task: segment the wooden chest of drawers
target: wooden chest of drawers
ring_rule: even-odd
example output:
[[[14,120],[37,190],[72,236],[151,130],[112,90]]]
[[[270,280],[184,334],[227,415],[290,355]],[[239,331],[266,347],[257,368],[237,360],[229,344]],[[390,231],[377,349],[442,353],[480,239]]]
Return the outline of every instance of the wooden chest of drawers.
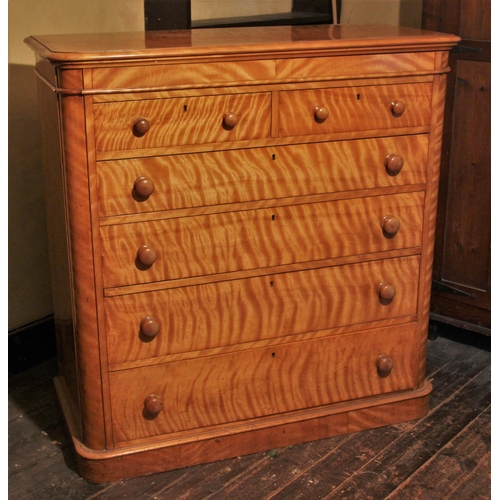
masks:
[[[426,414],[430,387],[424,376],[438,175],[448,51],[459,40],[453,36],[394,27],[313,26],[33,37],[26,39],[37,55],[55,311],[60,364],[56,386],[77,453],[81,475],[92,481],[110,481],[269,449],[420,417]]]

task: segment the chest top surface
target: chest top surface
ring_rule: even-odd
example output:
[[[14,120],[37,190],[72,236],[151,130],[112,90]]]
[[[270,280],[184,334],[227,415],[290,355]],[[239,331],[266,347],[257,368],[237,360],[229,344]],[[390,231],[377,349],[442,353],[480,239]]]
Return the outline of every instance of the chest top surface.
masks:
[[[230,57],[236,54],[259,54],[263,57],[275,57],[280,54],[294,52],[300,54],[310,51],[344,54],[349,53],[363,53],[430,50],[448,50],[459,40],[456,36],[410,28],[395,26],[373,25],[313,25],[309,26],[291,26],[228,28],[139,32],[73,34],[63,35],[37,35],[28,37],[25,42],[42,57],[57,65],[91,63],[108,60],[126,60],[158,58],[175,59],[191,56]]]

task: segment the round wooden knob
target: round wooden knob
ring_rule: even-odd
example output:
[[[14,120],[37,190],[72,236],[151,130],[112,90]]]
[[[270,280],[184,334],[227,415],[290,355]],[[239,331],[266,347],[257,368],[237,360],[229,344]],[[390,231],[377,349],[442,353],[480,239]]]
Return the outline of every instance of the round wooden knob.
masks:
[[[391,101],[391,112],[396,116],[400,116],[404,113],[405,109],[405,103],[401,101]]]
[[[156,261],[157,257],[156,253],[147,245],[143,245],[138,249],[137,253],[137,257],[139,261],[140,262],[144,265],[149,266],[153,264]]]
[[[380,298],[381,299],[387,301],[391,301],[394,297],[396,293],[396,290],[394,286],[389,283],[384,282],[379,285],[378,293]]]
[[[404,165],[404,161],[402,157],[396,154],[389,154],[385,159],[385,165],[387,172],[391,175],[396,175],[400,172]]]
[[[153,415],[157,414],[162,410],[163,406],[163,404],[159,396],[155,395],[150,395],[144,399],[144,406],[147,412]]]
[[[155,186],[152,180],[144,176],[143,176],[136,179],[134,183],[134,189],[137,194],[141,197],[146,198],[150,196],[154,192]]]
[[[226,128],[231,129],[238,123],[239,118],[236,114],[231,112],[227,112],[226,114],[225,112],[223,119],[223,123]]]
[[[314,108],[314,116],[316,120],[316,121],[321,122],[325,121],[328,117],[329,116],[329,112],[327,108],[318,106]]]
[[[399,230],[401,226],[401,221],[396,217],[391,215],[387,215],[383,217],[381,222],[381,226],[384,232],[384,235],[388,237],[392,237],[396,235]]]
[[[383,374],[389,374],[393,368],[394,364],[392,360],[389,356],[382,354],[377,358],[376,363],[377,369]]]
[[[140,327],[141,333],[150,338],[154,338],[159,332],[160,328],[160,323],[156,318],[152,317],[146,317],[141,320]]]
[[[144,135],[149,131],[150,125],[149,121],[143,118],[139,118],[141,119],[136,120],[133,126],[133,131],[135,135],[140,137]]]

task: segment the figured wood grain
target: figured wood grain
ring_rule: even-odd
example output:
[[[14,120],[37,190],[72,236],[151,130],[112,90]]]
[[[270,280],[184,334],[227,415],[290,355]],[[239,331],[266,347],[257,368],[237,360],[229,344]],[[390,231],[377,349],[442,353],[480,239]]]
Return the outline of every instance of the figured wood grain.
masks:
[[[154,87],[142,89],[127,89],[123,88],[107,91],[96,89],[88,89],[82,94],[91,96],[94,103],[122,102],[131,100],[146,99],[160,99],[182,97],[194,97],[216,95],[241,94],[259,92],[277,92],[289,90],[318,89],[318,78],[308,79],[287,80],[277,79],[260,83],[242,84],[228,86],[228,84],[216,84],[212,86],[200,85],[194,85],[166,87]],[[322,88],[354,87],[360,84],[364,86],[377,85],[409,84],[420,83],[432,83],[434,75],[443,73],[442,68],[423,72],[412,72],[390,75],[361,75],[356,78],[346,80],[345,75],[341,75],[327,79],[319,78]]]
[[[313,204],[358,198],[424,191],[426,187],[425,183],[391,186],[383,188],[375,188],[350,191],[341,191],[309,195],[303,195],[292,197],[265,199],[245,202],[243,206],[240,202],[217,205],[210,205],[170,210],[160,210],[152,212],[141,212],[133,214],[125,214],[100,218],[98,223],[102,226],[109,226],[159,220],[163,220],[224,213],[244,210],[248,211],[294,205]]]
[[[105,432],[103,424],[104,414],[102,396],[102,375],[99,354],[99,335],[96,327],[97,321],[96,303],[99,299],[94,280],[96,269],[96,263],[93,258],[92,215],[88,189],[87,151],[84,102],[81,97],[65,96],[59,100],[61,119],[64,123],[64,130],[61,136],[64,160],[59,172],[64,182],[63,190],[67,241],[69,254],[61,258],[68,259],[70,281],[72,288],[72,331],[66,327],[64,334],[73,336],[77,368],[77,377],[78,397],[71,402],[80,407],[81,431],[81,438],[85,445],[97,449],[106,447]],[[81,84],[84,72],[77,70],[69,70],[59,77],[68,85]],[[68,362],[62,358],[61,362]]]
[[[428,322],[430,307],[435,235],[436,231],[436,217],[438,202],[438,191],[444,117],[446,85],[446,76],[436,76],[433,88],[433,100],[432,131],[430,135],[427,171],[427,193],[424,208],[425,214],[423,222],[423,248],[421,264],[419,294],[419,322],[421,326],[420,344],[418,353],[419,359],[418,371],[420,383],[425,379],[425,361],[427,345]],[[436,64],[447,64],[447,54],[443,60],[437,58]]]
[[[280,94],[280,137],[336,133],[387,128],[410,127],[424,126],[429,124],[431,112],[431,102],[432,84],[409,84],[407,85],[363,86],[339,88],[293,91],[285,91]],[[325,106],[329,112],[328,118],[321,123],[316,121],[314,117],[314,109],[319,106]],[[394,116],[391,111],[391,105],[392,101],[403,101],[407,108],[401,116]]]
[[[423,192],[414,192],[387,196],[381,196],[295,206],[288,206],[175,219],[101,227],[104,287],[108,287],[265,267],[365,253],[419,246],[421,241]],[[384,236],[381,226],[382,217],[389,214],[399,217],[402,227],[394,238]],[[157,255],[156,263],[146,268],[136,262],[138,249],[147,244]]]
[[[250,142],[245,140],[217,143],[175,146],[165,146],[127,150],[100,152],[96,152],[96,160],[103,161],[121,159],[129,159],[141,157],[163,156],[167,155],[232,150],[245,149],[249,147],[274,147],[284,145],[293,145],[299,143],[311,143],[361,139],[381,137],[428,134],[430,130],[430,125],[419,127],[409,127],[363,131],[357,131],[338,133],[325,134],[320,136],[312,134],[307,136],[277,138],[257,139]]]
[[[398,27],[322,26],[151,33],[31,37],[26,42],[38,52],[40,84],[57,94],[62,166],[58,197],[64,196],[68,251],[63,251],[70,275],[77,381],[57,378],[57,388],[74,440],[82,475],[100,481],[163,470],[380,425],[424,415],[431,385],[423,380],[425,334],[434,220],[434,186],[441,128],[446,51],[459,40],[455,37]],[[166,327],[143,350],[137,348],[136,309],[151,306]],[[377,168],[382,151],[390,144],[404,144],[406,165],[400,175],[386,179]],[[136,168],[147,169],[157,189],[145,201],[129,200]],[[380,304],[373,281],[393,279],[378,274],[393,274],[397,292],[391,304]],[[381,221],[384,216],[398,217],[402,227],[393,238],[382,232]],[[156,418],[143,412],[145,397],[158,395],[163,406]],[[389,356],[395,364],[389,376],[382,377],[375,364],[380,355]],[[328,106],[329,117],[321,125],[312,119],[315,106]],[[152,265],[138,263],[137,250],[149,244]],[[404,100],[407,110],[400,116],[391,115],[391,102]],[[141,133],[132,129],[137,119],[145,119]],[[125,318],[131,318],[135,332],[125,331]],[[56,78],[46,69],[52,62]],[[224,124],[224,114],[234,113]]]
[[[163,290],[172,289],[187,286],[194,286],[212,283],[263,276],[271,274],[278,274],[332,266],[337,265],[343,265],[374,261],[382,259],[389,259],[415,255],[419,255],[421,251],[421,246],[365,254],[353,255],[348,256],[287,264],[270,268],[260,268],[219,274],[199,276],[188,278],[181,278],[172,280],[149,283],[129,285],[103,289],[104,297],[111,297],[129,294]]]
[[[251,93],[229,95],[194,97],[154,100],[137,100],[124,102],[102,103],[95,105],[95,129],[96,151],[111,151],[178,145],[259,139],[270,137],[271,111],[270,93]],[[137,119],[146,119],[150,124],[150,130],[141,137],[134,136],[133,127]],[[237,125],[231,129],[223,128],[223,115],[229,112],[235,113],[239,118]]]
[[[108,365],[110,372],[144,367],[156,364],[170,363],[175,362],[237,352],[248,349],[248,350],[285,344],[291,341],[298,342],[351,333],[357,331],[362,328],[367,330],[405,324],[417,321],[417,315],[413,315],[390,318],[360,324],[356,324],[322,330],[296,334],[292,337],[288,336],[282,337],[279,336],[272,338],[254,341],[243,344],[236,344],[195,351],[163,355],[153,358],[136,359]]]
[[[106,335],[108,342],[108,359],[111,364],[128,361],[225,346],[367,322],[416,314],[417,308],[416,300],[419,264],[419,256],[403,258],[289,273],[174,289],[151,293],[134,294],[106,299]],[[143,337],[140,332],[140,323],[143,317],[154,316],[160,324],[160,330],[153,340]],[[379,283],[389,281],[396,289],[396,295],[390,303],[382,304],[377,293]]]
[[[414,385],[415,361],[411,351],[416,339],[415,324],[406,324],[395,328],[356,333],[241,352],[111,373],[110,377],[115,439],[120,442],[146,437],[280,413],[389,392],[408,389]],[[155,419],[143,418],[144,398],[150,394],[157,394],[163,402],[163,409]],[[388,377],[379,377],[375,363],[380,354],[388,354],[395,361],[393,370]]]
[[[273,81],[277,79],[299,81],[303,79],[325,79],[343,76],[347,73],[354,76],[370,77],[408,73],[431,72],[434,68],[434,52],[429,52],[416,53],[362,56],[345,56],[313,58],[241,61],[237,62],[208,62],[197,64],[193,63],[97,68],[92,70],[93,81],[92,86],[96,89],[136,89],[139,85],[141,89],[160,88],[215,86],[223,84],[240,85]]]
[[[94,133],[94,119],[92,101],[92,96],[84,96],[84,105],[86,109],[86,122],[85,120],[87,150],[88,174],[90,214],[92,227],[98,227],[99,222],[98,205],[97,175],[96,170]],[[107,345],[106,340],[102,335],[98,335],[98,344],[99,360],[101,369],[100,373],[101,389],[102,393],[107,395],[109,391],[108,382],[109,384],[108,371],[105,367],[107,362]],[[112,443],[111,426],[111,414],[108,397],[103,397],[102,401],[104,424],[104,437],[107,448]],[[96,301],[97,328],[99,332],[104,330],[104,305],[100,295]],[[96,290],[102,290],[103,286],[102,279],[101,263],[97,258],[94,261],[95,268],[94,275],[95,277],[94,286]],[[92,245],[94,254],[100,254],[100,239],[98,231],[92,231]],[[88,82],[91,77],[91,72],[88,68],[82,71],[84,82]]]
[[[44,184],[45,191],[52,190],[52,195],[44,198],[47,218],[47,229],[49,245],[49,259],[55,332],[59,359],[59,373],[67,381],[70,398],[75,406],[79,406],[78,385],[78,367],[76,363],[75,340],[73,320],[74,314],[70,264],[67,257],[69,253],[69,244],[67,236],[66,198],[64,192],[64,180],[61,174],[61,146],[59,130],[59,109],[57,103],[57,96],[39,80],[37,86],[40,117],[44,125],[41,129],[42,137],[42,153]],[[53,67],[40,69],[52,73],[52,79],[56,78]],[[78,427],[78,434],[81,439],[81,427]]]
[[[134,89],[140,84],[140,88],[210,86],[224,83],[234,85],[238,83],[275,80],[276,76],[275,62],[271,60],[255,60],[251,61],[227,62],[218,62],[198,64],[188,63],[178,64],[137,66],[97,68],[93,70],[93,87],[99,89]]]
[[[385,75],[430,71],[434,69],[434,52],[423,52],[421,53],[391,54],[380,54],[368,56],[350,56],[303,58],[281,59],[276,62],[276,74],[278,78],[298,80],[303,79],[336,77],[347,74],[357,77],[366,77],[374,74],[378,76]]]
[[[226,151],[200,154],[177,155],[102,162],[98,162],[98,180],[100,217],[193,207],[197,207],[334,192],[339,192],[423,183],[426,178],[428,135],[416,135],[388,138],[373,139]],[[146,199],[137,197],[133,189],[136,179],[144,175],[154,183],[154,192]],[[391,175],[386,171],[384,159],[390,154],[397,154],[404,159],[404,167],[398,175]]]

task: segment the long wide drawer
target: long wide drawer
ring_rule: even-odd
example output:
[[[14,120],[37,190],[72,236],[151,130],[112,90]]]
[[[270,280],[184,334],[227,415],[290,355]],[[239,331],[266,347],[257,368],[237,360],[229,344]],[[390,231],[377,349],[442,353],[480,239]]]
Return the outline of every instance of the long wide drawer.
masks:
[[[108,151],[129,150],[145,148],[262,139],[270,136],[271,111],[270,93],[252,93],[215,96],[209,96],[148,100],[135,100],[120,102],[99,103],[94,106],[95,120],[95,134],[96,152]]]
[[[432,89],[432,84],[421,83],[419,84],[403,84],[380,86],[366,86],[290,91],[281,92],[279,99],[279,119],[280,137],[325,134],[394,128],[428,126],[430,122]]]
[[[275,266],[366,253],[421,246],[424,192],[410,193],[252,210],[100,227],[104,286],[111,287]],[[387,234],[381,225],[388,219],[400,224],[399,230],[393,234]]]
[[[117,444],[138,439],[254,418],[387,393],[415,388],[417,367],[416,358],[417,323],[410,323],[393,327],[255,349],[110,373],[110,390],[114,439]],[[378,368],[389,369],[392,363],[393,369],[384,372]],[[380,365],[381,355],[385,361]]]
[[[287,146],[180,155],[98,162],[99,211],[100,217],[232,203],[371,188],[407,185],[426,182],[428,135],[421,135]]]
[[[105,299],[108,362],[113,365],[129,361],[155,358],[171,354],[196,351],[309,332],[387,319],[415,315],[417,310],[419,256],[408,257],[287,273],[144,293],[126,295]],[[393,286],[396,295],[390,300],[382,300],[379,287],[383,283]]]

